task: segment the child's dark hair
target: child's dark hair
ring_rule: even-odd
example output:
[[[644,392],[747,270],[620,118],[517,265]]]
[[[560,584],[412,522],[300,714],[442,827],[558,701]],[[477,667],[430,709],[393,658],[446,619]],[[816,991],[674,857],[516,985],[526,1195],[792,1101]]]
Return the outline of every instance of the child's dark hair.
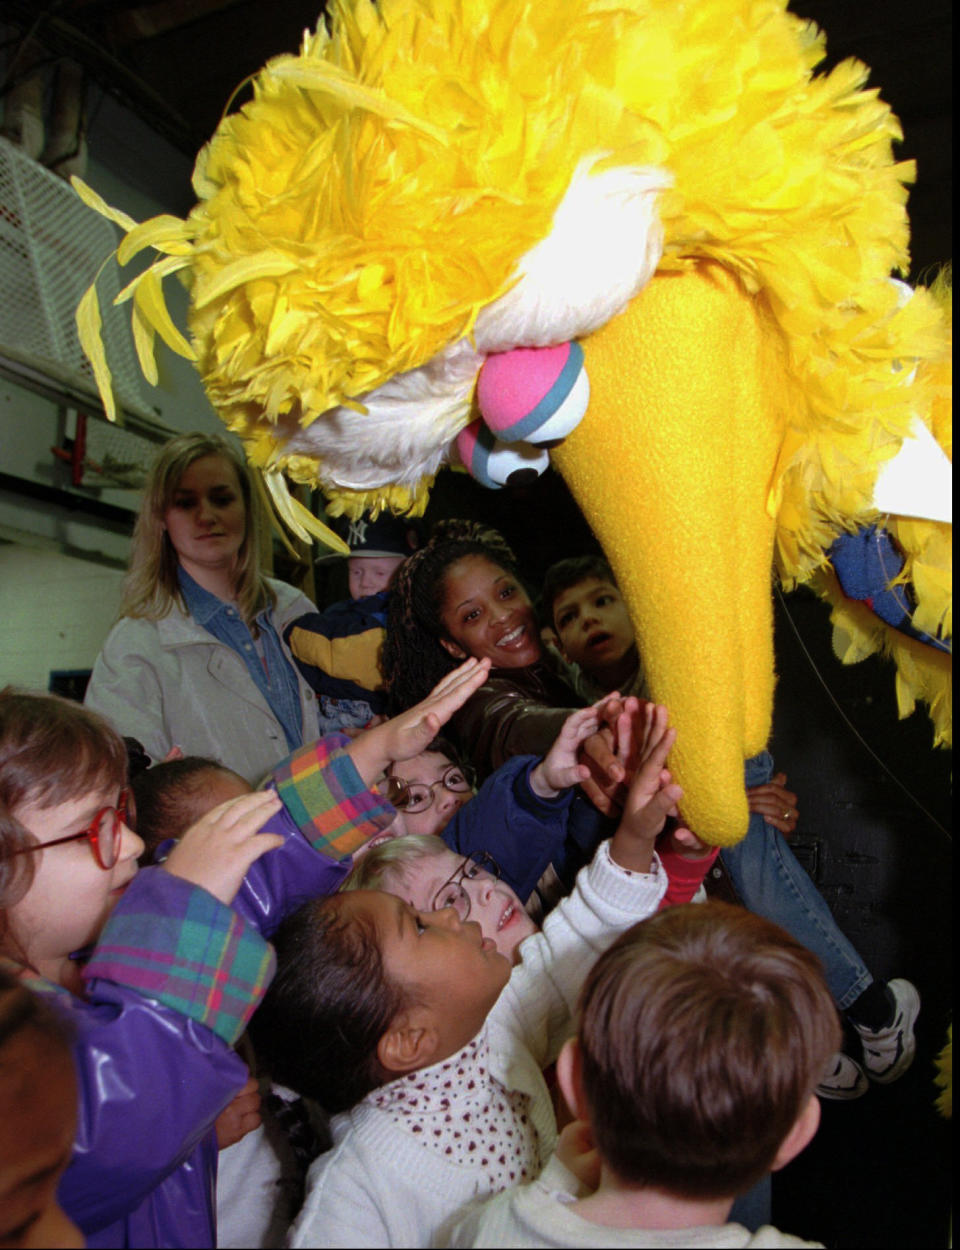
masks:
[[[288,918],[274,936],[278,971],[262,1004],[254,1015],[249,1030],[259,1058],[273,1080],[317,1101],[329,1114],[348,1109],[389,1078],[377,1058],[377,1045],[396,1015],[411,1003],[404,988],[388,981],[375,925],[361,915],[343,914],[354,895],[333,895],[310,901]]]
[[[138,775],[151,767],[152,761],[142,744],[135,738],[124,735],[123,740],[127,751],[128,761],[128,779],[132,782]]]
[[[629,929],[596,961],[581,992],[580,1040],[583,1088],[598,1154],[620,1180],[693,1198],[721,1198],[746,1192],[770,1170],[778,1150],[812,1094],[829,1058],[842,1042],[838,1017],[818,959],[778,926],[740,907],[713,901],[670,908]]]
[[[386,683],[391,714],[405,710],[424,698],[435,685],[459,663],[440,644],[440,640],[449,637],[440,617],[445,591],[444,574],[451,565],[462,558],[473,555],[483,556],[516,577],[518,573],[516,557],[497,531],[472,521],[452,519],[437,523],[429,541],[400,566],[393,584],[386,637],[383,646],[381,661]]]
[[[150,852],[166,839],[179,837],[210,808],[202,802],[210,772],[238,775],[214,759],[197,756],[187,756],[179,759],[161,762],[137,774],[131,781],[136,817],[136,832]]]
[[[553,564],[546,572],[539,602],[541,618],[544,623],[553,626],[553,607],[559,595],[589,578],[595,578],[617,586],[616,579],[608,562],[601,554],[589,554],[582,556],[566,558]]]
[[[59,1050],[69,1057],[70,1032],[67,1025],[50,1008],[42,997],[27,987],[7,968],[0,967],[0,1070],[4,1067],[2,1055],[3,1048],[18,1035],[25,1031],[49,1041]]]
[[[121,789],[127,777],[127,753],[123,741],[102,716],[73,701],[54,695],[21,691],[9,686],[0,691],[0,943],[6,936],[5,911],[25,895],[33,880],[36,856],[12,853],[37,841],[14,815],[17,808],[40,800],[44,806],[56,806],[95,790]]]

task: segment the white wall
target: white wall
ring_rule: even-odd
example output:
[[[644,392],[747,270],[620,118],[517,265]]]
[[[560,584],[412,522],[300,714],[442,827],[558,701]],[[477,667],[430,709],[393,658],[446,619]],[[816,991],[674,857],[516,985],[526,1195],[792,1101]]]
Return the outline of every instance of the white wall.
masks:
[[[0,620],[4,621],[0,637],[0,686],[10,683],[31,689],[47,690],[50,670],[90,669],[117,613],[123,572],[41,547],[0,543]]]
[[[46,690],[50,669],[90,669],[115,617],[130,542],[122,524],[106,522],[75,509],[33,500],[16,490],[0,491],[0,682]],[[193,164],[107,95],[90,100],[89,159],[85,180],[114,206],[141,220],[164,211],[183,216],[194,202],[189,182]],[[57,404],[20,385],[0,378],[0,472],[46,486],[64,485],[50,451],[65,417]],[[160,383],[156,389],[144,383],[145,394],[158,411],[158,420],[175,431],[198,430],[224,432],[192,366],[160,344],[158,348]],[[186,294],[176,279],[164,284],[169,308],[177,323],[185,329]],[[98,500],[130,511],[130,522],[139,503],[139,493],[105,488],[97,494]]]

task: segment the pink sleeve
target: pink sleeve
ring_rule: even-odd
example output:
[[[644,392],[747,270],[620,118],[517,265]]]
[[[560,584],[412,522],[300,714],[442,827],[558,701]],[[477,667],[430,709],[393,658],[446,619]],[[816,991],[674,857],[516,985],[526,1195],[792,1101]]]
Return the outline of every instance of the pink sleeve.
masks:
[[[689,902],[701,884],[707,872],[714,862],[719,852],[719,848],[714,848],[707,854],[698,858],[687,858],[670,849],[664,843],[662,847],[658,845],[657,850],[668,879],[667,890],[658,910],[671,906]]]

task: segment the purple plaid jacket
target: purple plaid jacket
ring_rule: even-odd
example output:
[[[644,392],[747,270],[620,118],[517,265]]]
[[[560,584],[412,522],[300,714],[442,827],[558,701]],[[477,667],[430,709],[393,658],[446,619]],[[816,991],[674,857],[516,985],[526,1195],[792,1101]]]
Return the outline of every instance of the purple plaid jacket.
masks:
[[[306,897],[334,889],[348,866],[337,861],[392,820],[393,810],[363,784],[337,739],[326,739],[297,753],[310,810],[300,814],[307,835],[282,811],[265,827],[284,834],[286,843],[254,863],[232,908],[224,906],[206,891],[155,867],[140,871],[116,906],[83,972],[88,995],[82,1000],[45,981],[29,979],[71,1021],[80,1095],[77,1139],[73,1157],[59,1188],[62,1206],[84,1231],[88,1247],[215,1247],[214,1195],[217,1153],[213,1121],[247,1079],[246,1067],[232,1049],[273,976],[274,954],[265,937]],[[278,782],[285,799],[297,793],[279,769]]]

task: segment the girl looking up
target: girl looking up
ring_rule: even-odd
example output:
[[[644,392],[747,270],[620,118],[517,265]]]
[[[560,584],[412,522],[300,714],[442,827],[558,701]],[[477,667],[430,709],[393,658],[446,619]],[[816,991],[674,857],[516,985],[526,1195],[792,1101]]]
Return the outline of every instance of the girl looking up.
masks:
[[[290,1237],[291,1246],[419,1246],[442,1244],[448,1224],[471,1198],[536,1176],[556,1142],[556,1122],[542,1069],[552,1062],[569,1029],[577,993],[591,963],[618,933],[657,908],[667,883],[653,844],[676,797],[663,775],[674,734],[667,726],[665,708],[646,718],[638,746],[639,765],[616,833],[578,878],[576,888],[547,918],[542,933],[528,936],[516,967],[472,918],[462,920],[455,906],[422,910],[400,898],[371,889],[342,893],[305,905],[277,931],[278,978],[254,1023],[255,1038],[275,1079],[340,1114],[331,1123],[334,1145],[311,1168],[306,1201]]]

